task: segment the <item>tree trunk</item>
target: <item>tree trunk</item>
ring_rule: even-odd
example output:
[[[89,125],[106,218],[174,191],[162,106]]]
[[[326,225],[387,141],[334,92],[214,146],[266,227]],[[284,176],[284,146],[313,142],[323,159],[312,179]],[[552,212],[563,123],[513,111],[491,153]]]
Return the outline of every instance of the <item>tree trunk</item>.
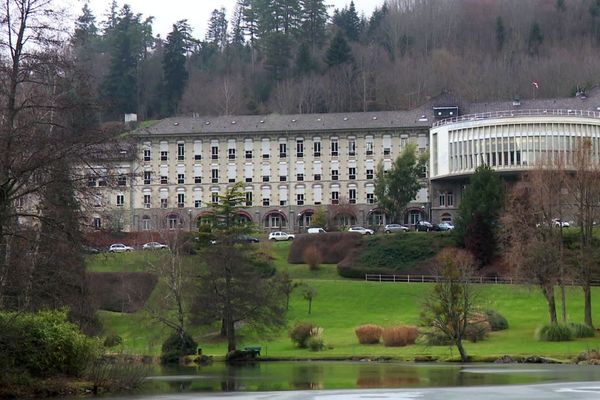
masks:
[[[468,362],[468,356],[463,346],[462,341],[461,339],[457,339],[456,342],[456,346],[460,354],[461,358],[461,362]]]
[[[550,323],[552,324],[556,324],[557,322],[557,317],[555,300],[554,291],[554,286],[552,284],[545,286],[543,289],[544,295],[546,298],[548,305],[549,314],[550,318]]]
[[[227,330],[228,352],[235,351],[236,349],[235,328],[235,324],[233,320],[229,318],[226,322]]]
[[[591,289],[589,281],[585,282],[583,287],[584,295],[584,299],[585,303],[584,308],[584,320],[586,325],[593,328],[592,315],[591,291]]]

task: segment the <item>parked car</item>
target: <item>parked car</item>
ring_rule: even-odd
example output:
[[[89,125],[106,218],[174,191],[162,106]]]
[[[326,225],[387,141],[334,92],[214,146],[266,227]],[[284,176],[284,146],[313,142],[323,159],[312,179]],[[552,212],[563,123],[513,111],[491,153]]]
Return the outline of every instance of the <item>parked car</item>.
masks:
[[[416,224],[415,229],[418,231],[426,231],[424,232],[433,231],[434,229],[434,227],[430,222],[426,221],[420,221]]]
[[[242,234],[237,237],[237,240],[240,242],[252,243],[256,243],[260,242],[259,238],[254,237],[246,234]]]
[[[365,228],[361,226],[353,226],[348,229],[349,232],[354,232],[359,233],[362,235],[373,235],[374,233],[374,231],[370,229]]]
[[[408,232],[409,228],[403,225],[397,224],[386,224],[384,228],[384,232],[387,234],[399,232]]]
[[[111,253],[128,252],[135,250],[131,247],[121,243],[116,243],[118,244],[114,244],[110,245],[109,250],[107,250]]]
[[[90,246],[86,245],[82,245],[82,249],[84,253],[89,254],[96,254],[100,253],[100,250],[97,248]]]
[[[435,230],[440,231],[451,231],[455,228],[453,224],[450,222],[441,222],[441,223],[436,225]]]
[[[308,228],[307,231],[308,234],[313,234],[326,233],[326,231],[322,228],[314,227],[310,227],[312,228]]]
[[[567,221],[563,221],[559,219],[553,219],[552,221],[555,226],[562,227],[570,227],[570,223]]]
[[[170,248],[167,245],[159,243],[160,242],[148,242],[150,243],[145,243],[142,247],[143,250],[155,250],[166,249]]]
[[[280,241],[293,240],[295,237],[295,235],[280,231],[270,232],[268,239],[271,240],[276,241]]]

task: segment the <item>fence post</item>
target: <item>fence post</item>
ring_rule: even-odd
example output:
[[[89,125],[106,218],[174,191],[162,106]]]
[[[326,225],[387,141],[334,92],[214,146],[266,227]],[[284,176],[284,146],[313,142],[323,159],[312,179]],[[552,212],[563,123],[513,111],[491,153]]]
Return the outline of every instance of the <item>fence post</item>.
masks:
[[[495,276],[495,281],[496,285],[498,282],[498,278],[499,277]]]
[[[382,276],[383,275],[379,274],[379,282],[382,282]]]
[[[396,275],[395,274],[391,276],[393,276],[393,281],[395,284],[396,280]]]
[[[410,283],[410,275],[407,275],[407,283]]]

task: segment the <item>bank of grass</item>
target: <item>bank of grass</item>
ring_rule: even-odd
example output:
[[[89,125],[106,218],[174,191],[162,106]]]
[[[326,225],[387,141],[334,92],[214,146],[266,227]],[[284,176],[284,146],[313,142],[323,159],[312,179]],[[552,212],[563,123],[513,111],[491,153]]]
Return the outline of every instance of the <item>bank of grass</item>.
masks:
[[[385,283],[369,282],[339,278],[335,272],[335,266],[325,264],[317,271],[310,271],[306,264],[288,265],[286,260],[289,243],[259,244],[271,248],[276,268],[280,271],[287,271],[294,280],[314,287],[318,291],[312,305],[312,314],[308,315],[308,305],[298,290],[292,294],[288,316],[288,327],[270,337],[243,330],[240,346],[257,345],[263,348],[262,356],[285,359],[306,358],[386,357],[410,360],[424,356],[440,359],[458,358],[455,349],[445,346],[428,347],[417,345],[400,348],[391,348],[380,345],[360,345],[354,333],[354,327],[369,323],[385,326],[418,324],[423,295],[433,287],[429,284]],[[481,307],[495,309],[508,318],[509,330],[491,333],[489,339],[473,344],[466,342],[467,352],[477,360],[490,360],[505,354],[516,355],[540,355],[558,358],[569,358],[585,350],[600,347],[600,343],[597,338],[581,339],[569,342],[538,342],[534,336],[536,328],[547,322],[547,306],[537,288],[524,286],[496,285],[478,285]],[[125,340],[119,351],[140,354],[159,355],[162,342],[170,332],[163,326],[150,320],[141,313],[127,314],[100,312],[107,333],[119,334]],[[286,332],[296,322],[309,321],[323,328],[323,337],[328,348],[320,353],[294,347]],[[192,328],[191,332],[205,354],[224,355],[226,348],[226,343],[206,334],[218,330],[216,326],[211,328]],[[94,260],[89,264],[97,270],[107,269],[117,270],[120,259],[125,267],[133,268],[136,262],[142,262],[153,255],[119,254],[104,261]],[[568,316],[570,321],[579,322],[583,320],[583,297],[580,289],[570,287],[567,291]],[[593,288],[593,299],[600,298],[600,289]],[[155,293],[149,301],[154,302],[159,294]]]

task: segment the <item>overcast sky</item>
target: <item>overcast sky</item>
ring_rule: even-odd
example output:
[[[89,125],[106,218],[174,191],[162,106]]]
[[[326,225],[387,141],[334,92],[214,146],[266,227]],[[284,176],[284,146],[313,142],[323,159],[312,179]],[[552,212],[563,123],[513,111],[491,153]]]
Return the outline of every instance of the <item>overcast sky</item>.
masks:
[[[160,34],[164,39],[167,33],[171,31],[173,23],[186,18],[194,31],[195,38],[203,39],[206,31],[207,24],[212,10],[225,7],[229,19],[233,10],[236,0],[117,0],[119,7],[126,3],[130,5],[135,13],[142,13],[144,17],[151,16],[155,17],[153,26],[155,35]],[[88,2],[98,22],[103,20],[111,0],[58,0],[69,7],[74,18],[80,15],[84,2]],[[382,5],[385,0],[354,0],[355,6],[359,15],[363,13],[368,17],[376,7]],[[349,4],[351,0],[326,0],[325,4],[332,6],[329,13],[332,14],[335,8],[342,8]]]

